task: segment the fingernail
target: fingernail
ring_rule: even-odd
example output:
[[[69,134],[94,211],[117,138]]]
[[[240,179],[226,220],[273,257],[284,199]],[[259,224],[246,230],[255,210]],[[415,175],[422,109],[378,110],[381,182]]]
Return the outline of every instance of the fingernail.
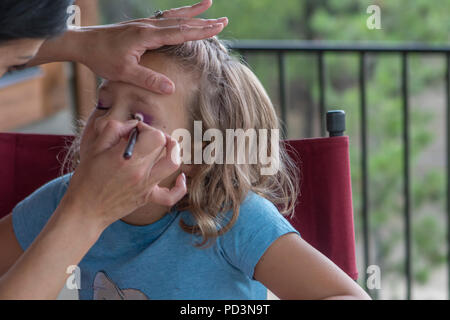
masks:
[[[207,29],[215,29],[223,26],[223,24],[221,23],[217,23],[209,25],[208,25],[203,28]]]
[[[160,86],[160,90],[164,93],[169,94],[173,93],[174,89],[172,84],[167,82],[163,82]]]
[[[183,171],[182,176],[183,179],[186,183],[186,176],[184,172]]]

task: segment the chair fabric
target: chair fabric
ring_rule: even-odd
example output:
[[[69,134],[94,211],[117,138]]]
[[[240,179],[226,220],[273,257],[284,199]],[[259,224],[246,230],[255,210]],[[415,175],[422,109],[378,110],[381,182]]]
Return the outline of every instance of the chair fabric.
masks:
[[[356,280],[358,276],[355,254],[355,242],[349,152],[349,140],[347,136],[327,138],[315,138],[285,141],[288,152],[300,168],[301,177],[300,182],[300,191],[294,217],[289,219],[291,223],[300,233],[303,239],[325,255],[342,269],[352,278]],[[0,218],[10,213],[14,206],[39,187],[59,175],[62,161],[68,146],[74,137],[67,136],[8,133],[0,133]]]
[[[349,151],[349,140],[348,136],[326,138],[312,138],[286,141],[286,147],[291,157],[300,169],[300,190],[293,218],[289,219],[291,223],[300,233],[303,239],[325,255],[355,280],[359,277],[356,265],[354,221],[353,212],[351,177]]]
[[[74,138],[70,136],[46,135],[33,134],[1,133],[0,138],[0,218],[10,213],[14,206],[38,188],[44,184],[59,176],[62,161],[64,157],[66,148]]]

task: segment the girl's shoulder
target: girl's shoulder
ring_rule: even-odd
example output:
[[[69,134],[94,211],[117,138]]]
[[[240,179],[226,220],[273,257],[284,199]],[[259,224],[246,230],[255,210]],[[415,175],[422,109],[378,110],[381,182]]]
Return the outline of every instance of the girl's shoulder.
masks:
[[[240,205],[238,217],[230,230],[231,234],[236,233],[252,233],[266,230],[267,231],[275,229],[293,229],[291,225],[286,218],[282,215],[278,209],[271,201],[260,195],[250,191],[247,195],[244,201]],[[233,211],[229,211],[225,216],[224,223],[228,223],[232,216]]]
[[[284,216],[280,212],[276,206],[269,200],[262,196],[251,191],[247,195],[245,199],[240,206],[238,221],[239,219],[242,224],[250,221],[254,224],[262,223],[272,221],[281,221],[285,220]]]
[[[279,212],[275,205],[270,201],[264,197],[250,190],[245,199],[241,204],[241,209],[244,211],[262,210],[266,212]]]
[[[280,212],[272,202],[260,195],[250,192],[241,204],[238,217],[235,222],[228,231],[218,237],[219,250],[229,263],[241,270],[251,278],[253,277],[254,268],[264,252],[273,242],[281,236],[287,233],[295,233],[300,234]],[[228,211],[227,222],[231,216],[231,212]]]

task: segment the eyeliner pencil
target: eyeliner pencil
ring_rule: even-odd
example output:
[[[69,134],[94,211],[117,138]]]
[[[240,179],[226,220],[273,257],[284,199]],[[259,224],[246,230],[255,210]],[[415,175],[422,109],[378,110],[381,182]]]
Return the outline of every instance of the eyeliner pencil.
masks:
[[[123,155],[124,158],[126,159],[130,159],[132,156],[133,152],[139,133],[138,129],[136,126],[132,131],[128,141],[128,143]],[[138,113],[134,115],[134,118],[140,121],[142,121],[143,117],[141,114]]]
[[[134,128],[131,133],[127,146],[123,155],[125,159],[127,159],[131,158],[133,153],[134,147],[136,143],[139,132],[137,128]]]

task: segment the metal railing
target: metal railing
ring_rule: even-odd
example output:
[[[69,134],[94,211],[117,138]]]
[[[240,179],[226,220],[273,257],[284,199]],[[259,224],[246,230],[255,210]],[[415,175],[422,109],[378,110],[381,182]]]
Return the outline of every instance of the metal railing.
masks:
[[[377,44],[350,44],[308,41],[229,41],[229,47],[238,52],[246,59],[249,54],[262,53],[269,53],[277,56],[278,64],[278,87],[280,98],[281,120],[286,123],[287,115],[286,68],[285,53],[315,53],[317,58],[317,69],[319,92],[319,108],[321,123],[320,128],[322,136],[326,136],[325,120],[326,108],[325,73],[326,69],[324,56],[328,53],[354,53],[359,55],[359,84],[361,117],[360,118],[361,137],[362,203],[362,225],[365,271],[370,264],[370,259],[368,193],[368,170],[367,161],[368,157],[367,142],[367,104],[366,81],[366,60],[367,54],[395,54],[401,56],[401,93],[403,105],[403,162],[404,226],[405,258],[406,298],[411,300],[412,284],[411,238],[411,208],[410,203],[411,199],[410,180],[410,135],[409,124],[410,120],[409,105],[409,55],[414,53],[427,54],[439,54],[445,58],[446,69],[445,76],[446,106],[446,162],[447,166],[446,179],[446,206],[447,264],[447,293],[450,297],[450,147],[450,46],[428,46],[421,44],[391,45]],[[364,272],[365,276],[364,283],[366,285],[368,275]]]

